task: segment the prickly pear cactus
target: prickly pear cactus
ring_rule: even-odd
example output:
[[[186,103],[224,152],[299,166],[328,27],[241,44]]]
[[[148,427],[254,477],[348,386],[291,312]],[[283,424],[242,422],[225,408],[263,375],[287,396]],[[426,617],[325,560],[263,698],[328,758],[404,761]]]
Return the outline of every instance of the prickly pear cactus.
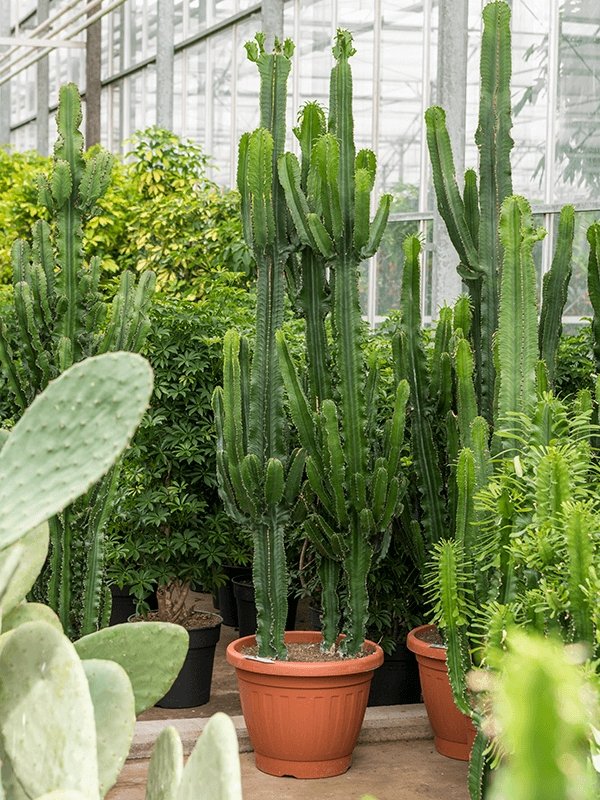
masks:
[[[100,800],[114,784],[129,752],[135,721],[135,707],[143,708],[164,694],[180,669],[187,649],[187,633],[178,626],[150,623],[128,626],[87,637],[76,648],[63,633],[59,620],[48,607],[23,601],[42,563],[47,545],[47,527],[43,523],[28,531],[29,525],[39,521],[41,509],[53,514],[101,475],[125,446],[145,408],[151,389],[151,371],[142,358],[131,353],[102,355],[76,365],[47,387],[30,407],[0,453],[0,467],[19,494],[22,515],[13,517],[13,526],[4,525],[0,565],[0,799],[7,800],[34,798],[52,800]],[[241,798],[236,736],[231,729],[222,731],[217,722],[202,747],[209,752],[192,767],[194,784],[202,783],[206,765],[206,797]],[[119,386],[125,373],[128,377],[128,392],[121,392]],[[63,443],[71,458],[56,460],[56,453],[64,452]],[[93,467],[79,460],[83,451]],[[38,483],[34,478],[37,469],[45,479]],[[49,465],[63,476],[48,475]],[[180,773],[171,780],[178,790]],[[77,429],[83,436],[77,443]]]
[[[237,737],[232,720],[221,712],[211,717],[193,750],[184,768],[181,743],[176,730],[170,727],[163,730],[156,742],[149,766],[146,800],[241,800],[242,793]]]
[[[118,292],[110,305],[100,290],[101,261],[96,257],[86,264],[83,247],[84,226],[97,212],[97,203],[110,183],[112,156],[103,150],[86,159],[83,153],[83,138],[79,128],[81,121],[81,102],[76,85],[68,84],[60,88],[57,118],[58,133],[51,176],[39,178],[39,200],[47,210],[49,221],[41,220],[34,224],[30,241],[16,241],[12,251],[14,304],[18,335],[12,342],[0,323],[0,362],[18,406],[23,411],[48,384],[70,366],[86,357],[117,350],[138,351],[149,329],[148,311],[154,288],[154,274],[147,272],[138,282],[127,272],[121,276]],[[65,629],[72,636],[93,630],[99,626],[102,612],[103,586],[102,539],[106,516],[110,507],[115,476],[111,475],[78,505],[51,519],[50,561],[35,589],[36,598],[49,603],[58,613]]]
[[[120,665],[126,672],[133,688],[135,699],[135,713],[139,714],[153,705],[166,694],[179,672],[188,648],[188,633],[182,626],[163,622],[125,624],[110,627],[84,637],[75,642],[75,647],[80,659],[101,659],[110,660]]]

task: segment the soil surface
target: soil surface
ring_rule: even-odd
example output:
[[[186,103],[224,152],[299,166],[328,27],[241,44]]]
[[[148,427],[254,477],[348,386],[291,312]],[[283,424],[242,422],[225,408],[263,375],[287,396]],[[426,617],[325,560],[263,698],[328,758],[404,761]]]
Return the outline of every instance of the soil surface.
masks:
[[[196,609],[192,609],[184,618],[177,623],[189,631],[191,630],[212,628],[222,621],[220,617],[216,614]],[[158,611],[151,611],[144,617],[134,617],[129,621],[134,622],[163,621],[171,622],[173,620],[166,620],[161,617]]]
[[[422,631],[414,636],[419,640],[432,645],[441,646],[446,646],[437,628],[430,628],[430,629]]]
[[[319,642],[310,642],[308,643],[287,643],[287,652],[288,656],[287,661],[292,662],[327,662],[344,661],[349,660],[337,650],[331,651],[322,651]],[[241,651],[242,655],[258,657],[258,647],[244,647]],[[363,658],[370,655],[375,651],[371,648],[365,648],[354,658]]]

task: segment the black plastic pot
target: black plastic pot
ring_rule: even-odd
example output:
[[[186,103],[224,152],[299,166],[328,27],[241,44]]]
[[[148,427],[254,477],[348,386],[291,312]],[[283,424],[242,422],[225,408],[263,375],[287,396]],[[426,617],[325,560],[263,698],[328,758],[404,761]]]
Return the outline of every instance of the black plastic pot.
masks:
[[[129,587],[120,588],[113,584],[110,588],[112,599],[111,613],[109,623],[110,626],[126,623],[131,616],[135,614],[136,610],[136,601],[134,596],[130,594]],[[158,606],[156,596],[156,592],[153,592],[146,598],[151,610],[155,610]]]
[[[309,630],[318,631],[322,630],[322,624],[321,613],[320,609],[312,605],[310,605],[308,609],[308,620]]]
[[[171,688],[163,698],[156,705],[165,708],[190,708],[206,704],[210,697],[215,649],[220,637],[222,618],[216,614],[211,614],[215,619],[215,626],[208,628],[200,628],[189,630],[189,649],[185,660],[180,672]]]
[[[240,638],[246,636],[252,635],[256,633],[257,621],[257,615],[255,601],[255,594],[254,587],[250,579],[242,575],[237,575],[232,581],[234,593],[237,605],[237,610],[239,633]],[[288,611],[285,630],[290,631],[295,630],[296,616],[298,601],[298,597],[288,597]]]
[[[398,643],[393,654],[385,654],[383,664],[375,670],[372,681],[368,701],[368,706],[376,706],[406,704],[419,703],[421,696],[421,690],[417,663],[414,654],[402,643]]]
[[[252,576],[252,571],[251,567],[243,567],[231,565],[226,565],[222,568],[227,578],[225,585],[217,589],[219,612],[223,620],[224,625],[236,628],[238,627],[238,617],[237,606],[234,594],[232,579],[238,576],[243,576],[250,581]]]

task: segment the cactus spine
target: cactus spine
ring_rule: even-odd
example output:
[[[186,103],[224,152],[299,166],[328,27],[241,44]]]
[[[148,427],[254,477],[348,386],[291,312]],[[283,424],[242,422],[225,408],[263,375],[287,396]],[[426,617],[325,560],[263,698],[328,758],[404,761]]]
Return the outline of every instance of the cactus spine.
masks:
[[[316,267],[317,291],[307,314],[307,340],[320,341],[326,296],[323,280],[327,266],[331,271],[332,362],[340,384],[337,394],[319,376],[327,374],[327,349],[313,353],[322,367],[311,371],[310,399],[306,396],[282,333],[277,334],[281,364],[292,416],[306,454],[308,513],[305,529],[320,558],[319,574],[323,584],[324,624],[324,648],[334,646],[338,630],[340,565],[343,570],[345,589],[343,652],[353,657],[360,651],[365,637],[368,609],[367,580],[375,539],[387,533],[393,517],[400,511],[404,487],[400,467],[408,386],[405,380],[398,383],[392,417],[387,423],[384,444],[380,448],[371,427],[374,411],[366,408],[366,397],[376,397],[376,376],[373,372],[367,381],[367,366],[361,345],[363,334],[358,291],[358,270],[360,262],[376,253],[388,218],[390,197],[383,196],[373,222],[369,218],[370,196],[375,180],[376,158],[370,150],[355,151],[352,106],[352,79],[349,60],[355,52],[349,32],[338,31],[333,52],[335,60],[330,83],[330,113],[327,133],[313,105],[304,109],[299,130],[303,159],[301,165],[291,152],[280,158],[277,166],[289,209],[302,247],[302,265]],[[302,287],[309,289],[311,276],[304,272]]]
[[[121,277],[119,289],[109,309],[99,289],[101,263],[97,257],[85,264],[82,244],[84,223],[96,213],[96,203],[109,186],[112,158],[104,150],[86,160],[83,156],[83,139],[80,132],[81,104],[77,88],[70,83],[61,88],[57,118],[58,134],[51,177],[39,177],[39,201],[47,209],[51,222],[37,221],[32,229],[32,244],[17,240],[12,250],[14,294],[18,340],[12,344],[0,324],[0,359],[18,406],[23,411],[50,381],[74,363],[88,356],[113,350],[139,350],[149,328],[147,313],[154,286],[154,275],[146,272],[136,286],[133,276],[126,272]],[[96,629],[108,611],[103,590],[103,528],[111,503],[116,472],[111,472],[84,500],[50,520],[51,546],[48,566],[36,589],[36,594],[58,612],[65,629],[70,636]]]
[[[257,266],[256,335],[251,369],[248,364],[247,345],[233,330],[226,334],[224,345],[224,369],[223,388],[216,390],[213,399],[218,438],[217,459],[220,492],[229,514],[252,530],[254,545],[253,575],[257,609],[257,641],[260,657],[286,658],[283,638],[287,608],[287,576],[284,540],[284,529],[299,492],[304,460],[302,452],[287,455],[284,440],[283,384],[279,367],[275,336],[283,321],[285,273],[291,247],[287,226],[287,210],[282,189],[277,178],[276,164],[284,149],[286,88],[293,50],[292,42],[276,43],[273,54],[264,52],[264,36],[260,35],[246,46],[249,58],[257,65],[260,76],[260,128],[242,137],[239,150],[238,184],[242,198],[242,215],[245,238],[253,250]]]

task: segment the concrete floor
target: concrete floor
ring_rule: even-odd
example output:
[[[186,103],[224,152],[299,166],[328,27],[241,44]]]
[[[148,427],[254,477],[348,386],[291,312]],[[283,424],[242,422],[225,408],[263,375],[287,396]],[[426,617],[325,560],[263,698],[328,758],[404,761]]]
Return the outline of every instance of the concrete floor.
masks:
[[[255,766],[253,753],[240,754],[244,800],[359,800],[368,794],[380,800],[468,800],[466,784],[467,764],[440,756],[434,749],[432,739],[358,744],[351,769],[343,775],[333,778],[311,781],[272,777],[258,771]],[[141,720],[160,720],[174,718],[208,717],[217,711],[239,716],[241,712],[234,669],[225,662],[225,650],[230,641],[237,638],[237,631],[222,625],[221,639],[216,650],[211,700],[208,704],[197,708],[180,710],[153,708],[141,715]],[[147,759],[129,760],[123,770],[118,783],[108,795],[106,800],[144,800]],[[202,607],[212,611],[210,596],[198,596]],[[302,627],[304,608],[299,607],[299,620]]]
[[[387,742],[357,746],[352,767],[344,775],[320,780],[298,780],[291,778],[274,778],[255,769],[253,753],[244,753],[240,755],[244,800],[358,800],[368,794],[382,800],[469,800],[466,785],[467,765],[441,756],[435,752],[432,741],[419,740],[406,742]],[[147,761],[138,760],[126,763],[118,784],[109,794],[107,800],[144,800]]]

